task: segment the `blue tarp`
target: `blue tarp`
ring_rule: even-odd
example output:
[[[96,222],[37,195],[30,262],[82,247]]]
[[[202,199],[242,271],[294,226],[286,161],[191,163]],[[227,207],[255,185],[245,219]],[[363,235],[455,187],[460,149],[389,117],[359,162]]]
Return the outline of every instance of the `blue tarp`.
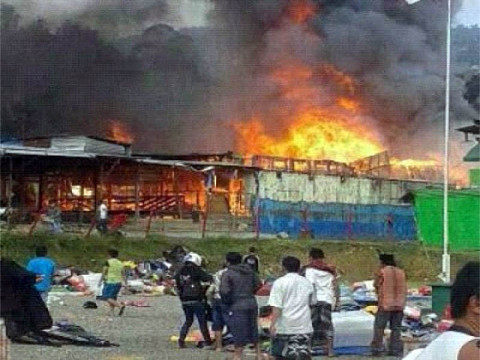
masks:
[[[297,237],[302,233],[310,235],[315,238],[328,239],[366,239],[373,240],[378,239],[406,241],[416,239],[416,230],[413,205],[359,205],[335,203],[314,203],[302,202],[294,203],[275,201],[262,198],[259,202],[259,225],[261,233],[275,234],[281,232],[286,232],[292,237]]]

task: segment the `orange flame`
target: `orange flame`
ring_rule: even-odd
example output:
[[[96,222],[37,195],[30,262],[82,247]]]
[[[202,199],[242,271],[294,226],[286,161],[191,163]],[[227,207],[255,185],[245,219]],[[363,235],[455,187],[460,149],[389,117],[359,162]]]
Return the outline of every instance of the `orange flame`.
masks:
[[[126,125],[118,121],[114,120],[110,120],[109,123],[109,137],[116,141],[123,143],[131,144],[133,142],[134,138],[134,137],[130,132]]]
[[[361,107],[359,102],[353,96],[355,92],[355,81],[350,77],[329,64],[322,64],[312,67],[300,62],[292,61],[271,71],[271,81],[276,85],[279,100],[285,104],[277,109],[278,120],[289,125],[283,134],[277,137],[267,134],[268,129],[264,128],[265,119],[259,116],[246,122],[233,124],[237,134],[237,150],[248,155],[266,155],[313,159],[327,159],[343,162],[351,162],[360,158],[373,155],[383,150],[381,143],[372,130],[365,124],[361,124],[356,118]],[[342,94],[333,99],[333,103],[322,98],[322,91],[319,87],[319,83],[328,85],[335,94]],[[324,102],[323,106],[316,104]]]
[[[346,162],[363,157],[370,156],[382,151],[380,143],[370,135],[366,128],[353,124],[348,124],[347,120],[318,109],[311,109],[297,115],[292,124],[284,135],[278,139],[266,134],[262,123],[258,118],[246,123],[236,123],[235,127],[239,136],[237,147],[243,153],[250,155],[269,155],[298,158],[319,159],[328,159],[342,162]]]
[[[441,162],[440,164],[437,160],[431,159],[427,160],[407,159],[400,160],[400,159],[393,158],[389,160],[392,166],[396,166],[410,168],[418,168],[433,167],[437,167],[441,166]]]

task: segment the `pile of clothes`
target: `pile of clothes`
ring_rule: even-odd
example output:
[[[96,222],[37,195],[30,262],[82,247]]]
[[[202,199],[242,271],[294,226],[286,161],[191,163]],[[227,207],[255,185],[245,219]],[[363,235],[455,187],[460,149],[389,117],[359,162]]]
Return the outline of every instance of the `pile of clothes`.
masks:
[[[48,309],[34,286],[38,276],[28,271],[10,259],[1,257],[0,262],[0,286],[2,290],[0,296],[0,316],[5,320],[6,334],[9,339],[16,342],[54,346],[61,346],[67,344],[94,346],[119,346],[104,339],[99,338],[89,333],[79,326],[66,323],[61,323],[54,325]]]

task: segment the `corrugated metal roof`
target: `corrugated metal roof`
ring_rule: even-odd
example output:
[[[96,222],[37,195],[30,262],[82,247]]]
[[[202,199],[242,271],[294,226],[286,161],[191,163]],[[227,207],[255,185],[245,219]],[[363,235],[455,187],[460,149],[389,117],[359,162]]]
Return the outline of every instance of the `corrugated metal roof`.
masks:
[[[261,169],[258,167],[254,167],[256,166],[238,164],[234,163],[224,162],[217,162],[197,161],[183,161],[183,163],[193,166],[207,166],[220,167],[241,168],[249,169],[254,170]]]
[[[45,148],[30,147],[24,146],[8,145],[0,144],[0,155],[24,155],[47,156],[74,157],[81,158],[95,158],[97,154],[80,151],[67,151],[55,149]]]
[[[177,161],[173,160],[160,160],[145,158],[136,157],[133,160],[139,163],[155,165],[162,165],[176,167],[186,167],[186,165],[182,162]]]

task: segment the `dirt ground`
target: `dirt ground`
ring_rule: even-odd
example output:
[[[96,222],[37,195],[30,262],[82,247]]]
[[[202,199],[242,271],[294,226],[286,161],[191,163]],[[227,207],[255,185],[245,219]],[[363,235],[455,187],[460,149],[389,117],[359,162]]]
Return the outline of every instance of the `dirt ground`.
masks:
[[[103,348],[80,347],[70,345],[57,348],[34,345],[13,344],[10,351],[12,360],[107,360],[157,360],[161,359],[172,360],[196,359],[201,360],[231,359],[231,353],[217,353],[211,350],[204,350],[193,348],[179,350],[169,338],[177,334],[182,318],[182,312],[177,298],[169,296],[163,297],[148,297],[147,301],[151,307],[143,308],[127,307],[123,317],[108,317],[108,312],[103,303],[98,309],[83,309],[82,304],[89,298],[66,296],[62,298],[63,306],[59,300],[50,305],[50,310],[54,321],[66,319],[71,323],[79,325],[96,335],[121,345],[119,347]],[[366,360],[370,357],[348,356],[341,356],[336,359],[349,360],[361,358]],[[121,299],[140,299],[137,297],[124,297]],[[250,355],[245,355],[244,359],[255,359]]]

